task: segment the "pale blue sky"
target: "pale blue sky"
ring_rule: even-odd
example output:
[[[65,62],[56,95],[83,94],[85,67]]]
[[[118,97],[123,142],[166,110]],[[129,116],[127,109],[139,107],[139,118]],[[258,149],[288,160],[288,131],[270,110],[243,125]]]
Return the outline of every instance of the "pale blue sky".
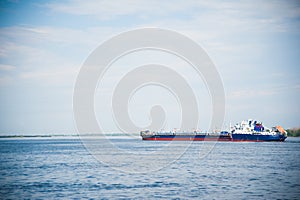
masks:
[[[300,4],[296,1],[243,1],[239,2],[231,1],[110,1],[31,1],[1,1],[0,6],[0,114],[0,134],[29,134],[72,133],[76,130],[73,118],[72,105],[73,87],[79,70],[82,64],[91,52],[104,41],[121,32],[142,27],[154,27],[170,29],[186,35],[202,46],[214,62],[222,78],[226,95],[226,113],[225,122],[237,122],[249,118],[259,119],[269,126],[280,124],[286,128],[300,127],[300,110],[299,105],[300,93],[300,81],[299,77],[300,67]],[[107,120],[106,131],[117,131],[112,121]],[[192,86],[197,89],[197,84]],[[101,104],[99,108],[101,113]]]

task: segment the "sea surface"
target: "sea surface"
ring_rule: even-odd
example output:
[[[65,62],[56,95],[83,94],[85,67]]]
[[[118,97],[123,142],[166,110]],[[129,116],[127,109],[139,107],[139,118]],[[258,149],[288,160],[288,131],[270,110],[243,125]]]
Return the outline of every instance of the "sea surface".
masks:
[[[160,151],[160,158],[153,161],[154,170],[144,171],[139,169],[140,163],[147,163],[144,155],[137,162],[123,165],[116,152],[110,155],[114,164],[101,162],[94,153],[87,149],[78,137],[69,138],[57,137],[59,138],[13,138],[0,140],[0,199],[7,199],[142,199],[300,199],[300,138],[289,138],[284,142],[220,142],[214,143],[196,142],[190,143],[180,157],[170,160],[164,156],[163,146],[168,143],[161,141],[143,141],[139,138],[130,139],[122,138],[112,138],[108,140],[118,149],[129,154],[136,152],[135,156],[139,157],[139,152],[153,157],[156,151]],[[181,148],[185,141],[173,143],[173,151]],[[206,145],[209,147],[209,151],[201,149]],[[155,166],[164,160],[169,162]],[[165,152],[165,155],[171,155],[172,152]],[[120,162],[119,168],[113,165]],[[103,146],[99,145],[100,152]]]

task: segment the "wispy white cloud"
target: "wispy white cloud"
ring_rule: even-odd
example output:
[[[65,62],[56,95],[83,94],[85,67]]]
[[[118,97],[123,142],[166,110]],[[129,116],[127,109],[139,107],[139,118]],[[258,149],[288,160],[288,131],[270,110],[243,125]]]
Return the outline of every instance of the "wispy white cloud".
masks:
[[[184,1],[148,1],[144,0],[140,1],[128,1],[124,2],[116,1],[109,1],[78,0],[56,3],[49,3],[45,5],[54,11],[76,15],[85,15],[93,17],[100,20],[109,20],[133,15],[138,20],[148,19],[146,23],[163,24],[182,24],[177,28],[190,26],[188,27],[195,29],[204,29],[218,27],[226,30],[234,28],[237,31],[279,31],[277,32],[287,31],[287,29],[293,29],[295,24],[299,24],[298,20],[294,21],[290,19],[297,19],[300,15],[300,5],[293,3],[289,3],[282,1],[245,1],[241,2],[233,1],[226,2],[214,1],[196,1],[192,0]],[[153,14],[155,12],[155,18]]]
[[[0,75],[0,86],[6,86],[13,82],[13,78],[11,76],[5,75]]]
[[[77,75],[79,67],[77,66],[61,66],[61,68],[56,70],[46,69],[43,68],[39,70],[27,71],[21,72],[19,73],[19,77],[24,80],[31,81],[35,83],[36,82],[40,83],[40,85],[62,86],[73,86],[74,83]]]
[[[12,65],[0,64],[0,71],[11,71],[16,69],[16,67]]]
[[[154,12],[158,15],[166,16],[170,13],[179,11],[185,8],[189,8],[191,4],[187,3],[180,3],[180,1],[173,1],[172,3],[165,1],[148,1],[144,0],[140,1],[133,0],[125,1],[112,1],[106,0],[102,1],[84,0],[78,0],[74,1],[71,1],[55,3],[49,3],[45,5],[53,10],[65,13],[77,15],[83,15],[92,16],[98,19],[103,20],[108,20],[123,16],[134,15],[135,17],[146,18],[153,14]]]
[[[10,70],[14,69],[18,75],[14,78],[18,77],[22,80],[30,80],[43,83],[63,84],[72,85],[80,67],[91,51],[97,47],[102,40],[109,38],[113,32],[117,32],[112,28],[91,28],[86,30],[72,29],[68,28],[48,27],[42,26],[38,27],[16,26],[0,28],[0,42],[2,43],[0,53],[1,62],[6,63],[1,65],[0,66],[0,70]]]
[[[267,88],[266,87],[254,88],[250,88],[242,89],[231,92],[228,96],[229,99],[233,99],[252,98],[254,97],[261,98],[265,96],[270,96],[280,94],[284,94],[282,93],[294,91],[299,92],[300,90],[300,84],[296,84],[294,85],[284,85]]]
[[[12,74],[10,73],[15,72],[16,68],[15,66],[11,65],[4,64],[0,64],[0,86],[6,86],[10,84],[11,83],[13,83],[13,79],[14,79]]]
[[[259,98],[263,96],[273,95],[275,92],[274,90],[270,90],[254,89],[244,89],[246,90],[241,90],[235,91],[228,95],[228,98],[251,98],[255,97]]]

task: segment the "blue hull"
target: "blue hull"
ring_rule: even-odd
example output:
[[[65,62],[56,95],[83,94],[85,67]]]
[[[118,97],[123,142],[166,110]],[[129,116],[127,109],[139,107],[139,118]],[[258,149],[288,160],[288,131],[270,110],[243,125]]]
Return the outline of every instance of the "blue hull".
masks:
[[[189,134],[191,135],[185,134],[178,134],[174,135],[170,134],[161,134],[159,135],[141,135],[143,140],[148,140],[169,141],[173,140],[184,141],[226,141],[241,142],[246,141],[244,142],[251,141],[255,142],[274,141],[284,141],[287,137],[283,135],[282,134],[274,135],[268,135],[248,134],[241,134],[221,135],[215,135],[203,134],[195,135]]]
[[[287,137],[281,134],[273,135],[264,135],[248,134],[232,134],[232,140],[235,141],[284,141]]]

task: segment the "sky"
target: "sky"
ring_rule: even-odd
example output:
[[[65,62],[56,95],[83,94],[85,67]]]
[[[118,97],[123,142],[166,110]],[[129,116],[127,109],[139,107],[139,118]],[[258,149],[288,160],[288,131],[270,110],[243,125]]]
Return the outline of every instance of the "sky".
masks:
[[[1,0],[0,6],[0,134],[35,134],[76,133],[76,127],[73,112],[73,95],[74,87],[80,68],[93,50],[105,41],[120,33],[134,29],[152,27],[173,30],[187,36],[199,44],[207,53],[215,65],[222,79],[225,92],[225,124],[230,122],[235,123],[249,118],[258,119],[268,126],[281,125],[285,128],[300,127],[300,108],[299,104],[300,94],[300,5],[299,1],[159,1],[99,1],[83,0],[67,1]],[[188,79],[197,96],[202,111],[200,119],[200,128],[205,129],[211,114],[209,95],[203,83],[198,83],[189,67],[181,68],[184,64],[169,55],[148,51],[132,55],[114,64],[99,86],[102,90],[112,91],[122,74],[130,69],[130,65],[152,62],[166,63],[171,64]],[[163,104],[167,114],[166,130],[177,126],[181,119],[173,116],[180,110],[175,99],[160,88],[153,87],[138,93],[129,104],[132,120],[143,125],[149,123],[149,106],[159,103]],[[109,104],[111,93],[103,94],[94,97],[100,99],[95,112],[98,118],[104,125],[103,129],[108,132],[120,132],[114,123]],[[150,95],[155,94],[156,100],[143,101]]]

